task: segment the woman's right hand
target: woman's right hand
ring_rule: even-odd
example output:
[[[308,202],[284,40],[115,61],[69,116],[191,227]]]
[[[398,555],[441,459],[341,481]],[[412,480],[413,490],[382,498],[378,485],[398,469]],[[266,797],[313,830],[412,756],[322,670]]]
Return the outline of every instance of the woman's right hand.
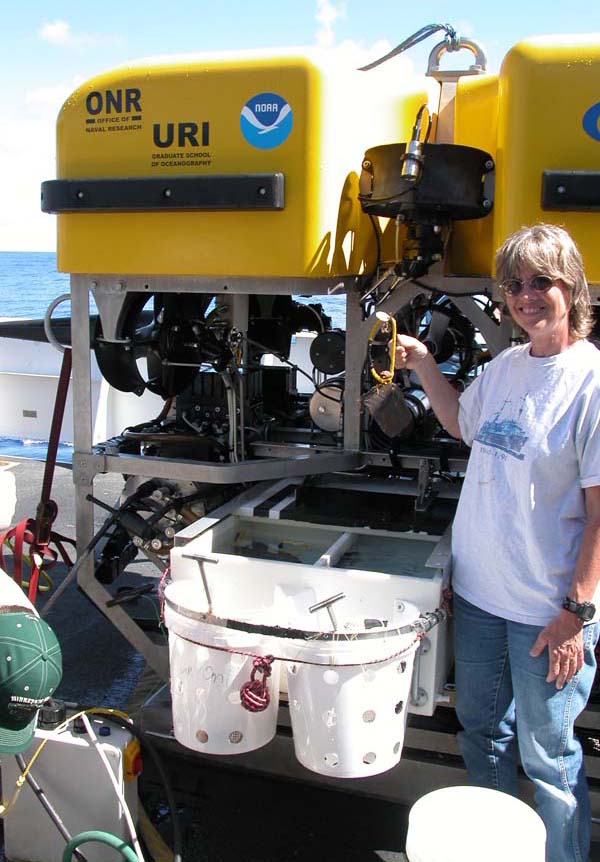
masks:
[[[425,344],[413,337],[403,334],[396,335],[396,368],[416,369],[420,364],[430,354]]]

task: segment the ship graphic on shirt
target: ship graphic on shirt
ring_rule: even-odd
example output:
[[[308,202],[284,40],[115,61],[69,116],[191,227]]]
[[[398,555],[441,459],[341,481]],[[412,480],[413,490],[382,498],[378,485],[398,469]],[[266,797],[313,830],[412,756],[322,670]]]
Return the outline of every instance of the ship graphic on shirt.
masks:
[[[501,417],[507,405],[511,403],[510,399],[506,399],[501,407],[491,419],[485,421],[478,430],[474,439],[481,443],[501,450],[520,460],[525,458],[521,451],[528,438],[519,423],[520,418],[523,408],[523,399],[516,418]]]

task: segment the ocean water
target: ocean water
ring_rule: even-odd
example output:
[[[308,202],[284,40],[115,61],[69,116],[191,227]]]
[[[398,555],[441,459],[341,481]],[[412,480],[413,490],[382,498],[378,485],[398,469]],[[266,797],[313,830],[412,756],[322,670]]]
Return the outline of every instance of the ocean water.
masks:
[[[0,317],[25,317],[42,318],[52,300],[58,296],[69,292],[69,275],[56,270],[56,255],[52,252],[0,252]],[[332,317],[332,325],[337,328],[343,328],[345,324],[345,298],[338,296],[322,296],[318,297],[295,297],[301,303],[320,302],[326,313]],[[70,303],[66,302],[58,306],[54,313],[57,316],[68,316]]]
[[[0,318],[43,318],[50,303],[57,297],[69,292],[69,274],[57,272],[55,252],[16,252],[0,251]],[[0,457],[5,456],[46,459],[47,440],[20,440],[0,437]],[[295,297],[301,303],[320,302],[326,312],[332,319],[332,325],[337,328],[345,328],[345,298],[337,296],[325,297]],[[71,458],[71,447],[60,445],[57,459],[61,462],[69,462]],[[69,302],[60,304],[54,311],[54,316],[68,316],[70,312]]]
[[[39,318],[43,317],[50,302],[58,296],[69,292],[69,275],[56,271],[56,254],[49,252],[0,252],[0,317],[28,317]],[[65,302],[57,308],[55,314],[63,316],[69,314],[69,305]]]

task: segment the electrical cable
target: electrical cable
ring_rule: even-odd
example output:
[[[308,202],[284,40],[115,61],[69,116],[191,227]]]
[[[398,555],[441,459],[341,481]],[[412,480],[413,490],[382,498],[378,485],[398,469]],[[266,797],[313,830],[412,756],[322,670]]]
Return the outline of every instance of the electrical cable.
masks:
[[[123,811],[137,858],[137,862],[145,862],[131,813],[125,799],[124,794],[119,785],[105,752],[100,744],[87,714],[84,712],[81,716],[91,742],[98,754],[104,766]]]
[[[16,802],[24,785],[28,775],[34,763],[37,759],[48,741],[51,737],[49,736],[41,741],[33,753],[25,768],[17,778],[12,794],[8,802],[0,804],[0,818],[5,818]],[[67,726],[68,721],[62,723],[55,731],[56,734]],[[74,715],[72,718],[79,717]]]
[[[99,715],[135,736],[148,750],[163,784],[172,819],[173,835],[173,862],[182,862],[182,833],[177,811],[176,801],[170,779],[155,748],[143,730],[124,711],[102,707],[92,707],[88,709],[79,709],[76,704],[65,704],[77,710],[40,742],[29,761],[24,767],[17,779],[13,793],[8,803],[0,805],[0,817],[5,817],[14,805],[34,763],[47,743],[56,736],[60,735],[72,721],[80,717],[91,727],[87,715]],[[70,860],[78,844],[96,840],[106,843],[122,852],[127,862],[139,862],[143,857],[136,854],[122,839],[108,833],[94,831],[82,833],[74,837],[67,846],[63,859]],[[129,813],[119,788],[117,795],[125,813]],[[90,738],[96,737],[92,730]],[[110,775],[114,776],[109,764]]]
[[[140,834],[149,853],[152,856],[153,862],[173,862],[173,852],[163,839],[159,832],[151,821],[140,800],[138,797],[138,823]]]
[[[308,304],[301,303],[301,305],[311,311],[317,319],[319,324],[320,331],[324,333],[325,329],[323,321],[318,313],[315,308]]]
[[[168,774],[154,744],[138,723],[121,711],[102,707],[95,707],[87,711],[93,714],[100,715],[106,720],[126,729],[135,736],[149,753],[163,785],[171,815],[173,834],[173,862],[182,862],[182,849],[183,843],[182,832],[177,810],[177,805],[172,785]]]
[[[368,217],[371,223],[375,235],[377,256],[376,263],[373,274],[374,277],[380,265],[381,261],[381,238],[380,231],[374,217],[372,213],[368,213]]]
[[[34,795],[35,795],[57,829],[63,839],[67,842],[71,841],[72,837],[66,828],[60,816],[47,797],[43,789],[29,771],[25,777]],[[18,766],[22,773],[26,771],[26,764],[21,754],[15,755]],[[74,854],[79,862],[87,862],[87,857],[78,850],[73,850]]]
[[[167,416],[171,408],[175,396],[171,396],[165,399],[165,403],[159,414],[154,419],[148,420],[133,426],[126,426],[121,433],[123,434],[129,431],[133,432],[138,431],[143,431],[144,428],[159,425]]]
[[[245,437],[245,402],[244,377],[237,368],[235,372],[235,375],[237,379],[238,389],[239,419],[239,452],[242,460],[245,459],[246,444]]]
[[[489,298],[491,298],[487,292],[478,288],[477,291],[455,292],[450,293],[425,284],[416,278],[412,278],[411,282],[417,286],[435,295],[446,297],[450,299],[453,297],[473,297],[476,295],[483,295]]]
[[[162,761],[154,745],[150,740],[148,736],[141,728],[137,722],[133,721],[127,727],[140,741],[149,752],[155,767],[161,779],[167,800],[171,815],[173,838],[173,862],[182,862],[182,852],[183,842],[181,826],[178,814],[176,801],[172,785],[170,779]]]
[[[236,407],[236,397],[230,372],[222,371],[220,375],[226,390],[227,407],[229,420],[228,443],[230,461],[234,463],[238,461],[237,452],[237,430]]]
[[[256,346],[266,354],[271,354],[277,357],[281,361],[287,364],[298,372],[299,372],[312,382],[312,377],[298,365],[292,362],[282,354],[246,336],[245,340],[249,344]]]
[[[402,42],[395,48],[382,57],[358,69],[361,71],[368,71],[376,67],[403,52],[413,47],[420,42],[441,30],[446,33],[446,40],[450,50],[457,50],[459,46],[458,41],[458,37],[455,29],[448,24],[429,24],[417,31]]]

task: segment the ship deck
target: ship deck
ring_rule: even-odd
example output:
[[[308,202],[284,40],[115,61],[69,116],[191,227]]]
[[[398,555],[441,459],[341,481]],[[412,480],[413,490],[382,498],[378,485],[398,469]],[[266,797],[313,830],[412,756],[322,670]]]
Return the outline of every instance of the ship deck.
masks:
[[[184,832],[184,862],[326,862],[402,862],[407,820],[407,808],[394,803],[316,786],[312,774],[304,770],[308,783],[241,771],[221,764],[218,758],[197,759],[165,751],[162,757],[173,781]],[[48,619],[62,644],[64,672],[58,695],[69,702],[117,707],[133,713],[159,683],[144,667],[144,661],[79,589],[72,584],[49,612]],[[42,483],[43,462],[14,458],[18,501],[14,520],[34,516]],[[75,517],[71,469],[65,465],[56,468],[52,495],[60,508],[55,528],[64,535],[75,536]],[[166,807],[160,783],[147,758],[140,782],[140,796],[148,813],[162,812]],[[111,474],[97,477],[94,494],[111,506],[121,489],[121,477]],[[66,568],[58,563],[50,572],[57,587],[66,574]],[[138,585],[142,576],[134,564],[130,582]],[[167,817],[160,827],[169,843],[169,825]],[[6,861],[0,847],[0,862]],[[45,816],[41,810],[31,816]],[[149,613],[156,613],[148,602]]]

